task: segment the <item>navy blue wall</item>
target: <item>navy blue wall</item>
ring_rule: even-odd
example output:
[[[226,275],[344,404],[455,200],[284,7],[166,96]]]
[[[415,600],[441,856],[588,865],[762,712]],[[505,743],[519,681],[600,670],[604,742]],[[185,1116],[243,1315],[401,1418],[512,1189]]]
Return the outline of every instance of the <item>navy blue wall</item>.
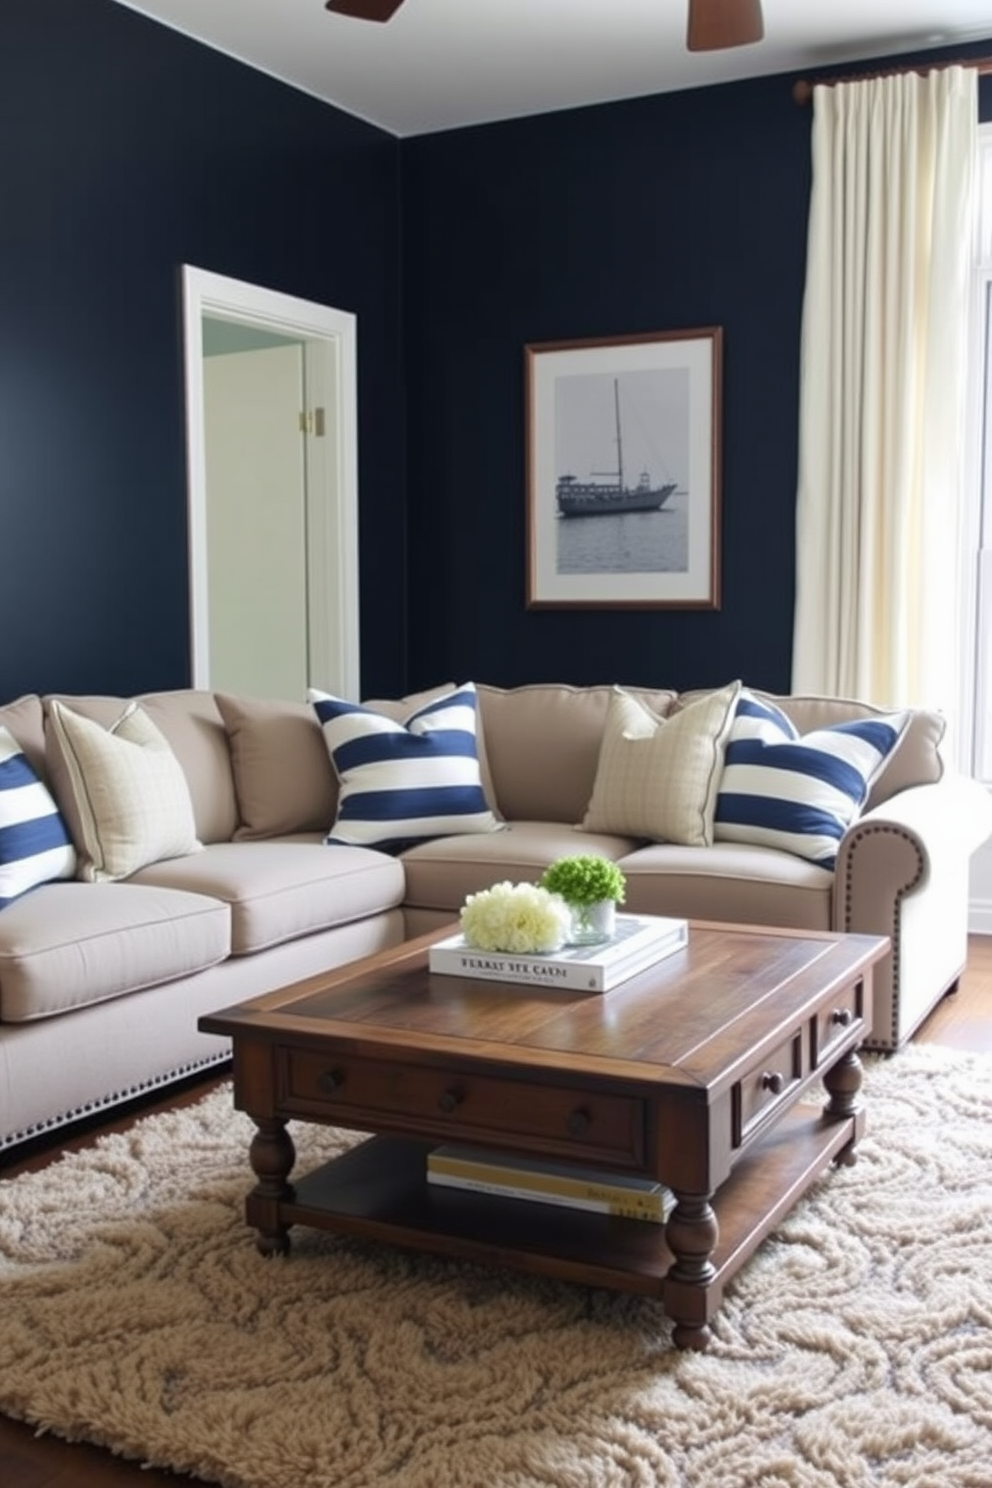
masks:
[[[399,259],[399,144],[393,137],[106,0],[6,0],[0,12],[0,637],[0,700],[31,690],[130,692],[189,683],[189,646],[180,266],[185,263],[358,313],[359,363],[363,680],[371,693],[400,689],[404,672],[404,480]]]
[[[383,696],[452,676],[512,684],[541,677],[703,686],[738,675],[773,688],[787,688],[791,645],[798,356],[808,194],[810,110],[795,107],[784,76],[401,141],[106,0],[4,0],[0,27],[0,701],[29,690],[134,692],[189,682],[187,559],[180,271],[183,262],[355,312],[359,323],[359,448],[363,690]],[[527,342],[711,325],[724,327],[723,606],[719,612],[527,612],[524,607],[523,347]],[[983,117],[992,117],[992,79],[983,80]]]
[[[785,692],[791,681],[799,354],[809,192],[811,109],[794,104],[789,75],[428,136],[404,144],[404,263],[407,280],[406,356],[410,442],[410,685],[474,677],[505,685],[550,678],[578,683],[615,680],[679,688],[717,684],[734,677]],[[525,343],[710,326],[724,328],[722,608],[718,611],[526,611],[525,544],[523,347]],[[983,115],[992,115],[991,79],[983,79]]]

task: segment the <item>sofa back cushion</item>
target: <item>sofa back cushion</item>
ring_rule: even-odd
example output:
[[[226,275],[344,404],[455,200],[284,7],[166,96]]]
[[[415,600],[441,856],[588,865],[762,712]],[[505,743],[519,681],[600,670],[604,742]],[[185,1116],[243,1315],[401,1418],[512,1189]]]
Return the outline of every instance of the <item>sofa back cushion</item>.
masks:
[[[206,843],[231,840],[238,825],[238,813],[226,731],[212,693],[191,689],[142,694],[135,699],[166,738],[182,768],[189,788],[198,840]],[[58,694],[57,699],[76,712],[108,727],[121,715],[129,700],[121,697],[85,695],[75,696]],[[51,698],[43,699],[47,711]]]
[[[238,804],[239,822],[234,838],[241,841],[260,840],[303,832],[326,833],[337,812],[338,785],[313,708],[307,703],[257,699],[218,693],[215,700],[227,731]]]
[[[236,840],[260,840],[306,832],[327,833],[338,814],[338,782],[314,708],[310,703],[256,699],[218,692],[215,703],[227,732],[240,822],[234,834]],[[454,689],[454,683],[446,684],[398,699],[369,699],[364,706],[400,722],[425,703]]]
[[[492,792],[492,805],[507,820],[580,823],[585,815],[593,789],[610,700],[616,690],[612,685],[580,687],[563,684],[531,684],[507,690],[482,684],[478,689],[481,729]],[[624,692],[644,702],[656,716],[667,717],[677,694],[672,691],[625,687]]]
[[[212,692],[189,689],[142,694],[137,700],[168,741],[185,774],[193,806],[197,835],[203,843],[230,841],[237,826],[237,804],[226,732]]]
[[[901,719],[907,711],[910,718],[897,746],[887,758],[872,781],[864,810],[879,805],[898,792],[913,786],[935,783],[943,777],[944,765],[940,748],[946,729],[946,720],[938,711],[919,707],[901,711],[879,708],[856,700],[810,695],[780,695],[756,692],[756,696],[768,699],[788,717],[802,736],[837,724],[862,719]]]

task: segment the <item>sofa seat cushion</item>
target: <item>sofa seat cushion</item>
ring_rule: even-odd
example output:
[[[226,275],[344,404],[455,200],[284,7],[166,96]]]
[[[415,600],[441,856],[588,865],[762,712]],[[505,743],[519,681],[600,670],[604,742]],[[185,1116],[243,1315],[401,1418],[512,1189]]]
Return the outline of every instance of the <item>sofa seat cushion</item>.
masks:
[[[648,844],[618,860],[627,880],[625,911],[636,914],[654,914],[825,931],[832,929],[835,874],[821,866],[781,850],[734,843],[717,842],[705,850],[670,844]]]
[[[537,821],[518,821],[508,824],[503,831],[486,836],[458,835],[438,839],[409,848],[401,857],[406,873],[406,904],[412,907],[458,912],[468,894],[483,890],[498,882],[536,882],[550,862],[557,857],[579,853],[598,853],[615,860],[636,847],[634,838],[585,832],[565,823]]]
[[[0,917],[0,1022],[32,1021],[196,974],[226,959],[230,949],[230,912],[227,904],[196,894],[156,887],[140,887],[130,884],[73,882],[44,884],[8,906]]]
[[[133,876],[129,883],[151,884],[209,895],[231,906],[231,954],[246,955],[317,932],[348,924],[396,907],[404,900],[403,866],[390,856],[363,848],[325,846],[316,833],[308,839],[212,844],[200,853],[151,865]]]

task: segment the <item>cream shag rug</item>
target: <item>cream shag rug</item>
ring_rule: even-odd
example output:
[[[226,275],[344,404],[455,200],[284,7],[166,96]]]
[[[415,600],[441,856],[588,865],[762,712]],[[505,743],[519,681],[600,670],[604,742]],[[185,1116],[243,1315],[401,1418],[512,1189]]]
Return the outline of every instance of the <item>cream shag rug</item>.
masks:
[[[825,1177],[729,1287],[707,1355],[677,1352],[660,1307],[650,1302],[296,1230],[291,1258],[265,1261],[241,1219],[251,1126],[221,1090],[188,1110],[154,1117],[42,1172],[0,1182],[0,1410],[57,1434],[237,1488],[748,1488],[987,1488],[992,1482],[992,1060],[921,1047],[868,1064],[869,1127],[858,1164]],[[345,1134],[294,1125],[301,1172],[354,1139]]]

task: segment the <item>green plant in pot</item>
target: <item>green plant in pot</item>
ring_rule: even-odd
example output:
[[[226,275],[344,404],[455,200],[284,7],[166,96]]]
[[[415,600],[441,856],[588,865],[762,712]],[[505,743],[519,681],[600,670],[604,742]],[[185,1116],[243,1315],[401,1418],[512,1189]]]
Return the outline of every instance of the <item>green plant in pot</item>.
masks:
[[[572,911],[572,932],[570,938],[573,942],[592,943],[611,939],[614,934],[616,905],[625,901],[626,877],[615,863],[596,854],[566,856],[556,860],[544,871],[539,886],[563,898]]]

